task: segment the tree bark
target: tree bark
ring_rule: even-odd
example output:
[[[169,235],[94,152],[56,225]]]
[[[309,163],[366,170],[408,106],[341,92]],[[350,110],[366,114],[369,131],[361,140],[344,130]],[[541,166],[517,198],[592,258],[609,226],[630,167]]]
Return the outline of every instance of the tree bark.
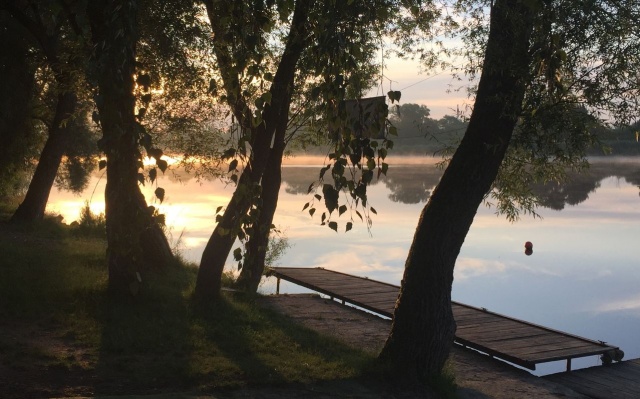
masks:
[[[243,267],[237,281],[238,286],[245,291],[256,293],[264,271],[271,227],[277,207],[281,183],[282,169],[282,161],[286,144],[285,140],[288,118],[288,114],[282,116],[274,138],[274,145],[270,153],[269,159],[262,178],[261,206],[259,206],[259,216],[246,247],[246,252]]]
[[[136,295],[140,289],[143,273],[150,268],[165,266],[172,258],[170,247],[164,234],[154,221],[138,185],[138,177],[141,156],[138,145],[138,124],[135,113],[134,80],[137,36],[136,1],[128,1],[94,0],[88,6],[93,39],[96,48],[95,61],[99,91],[97,102],[103,134],[102,140],[107,159],[107,182],[105,192],[105,211],[108,243],[107,256],[109,275],[109,290],[116,295]]]
[[[73,116],[77,103],[77,97],[74,91],[71,76],[68,70],[69,66],[65,66],[61,61],[60,46],[61,33],[59,27],[50,31],[42,22],[44,18],[35,11],[37,15],[29,17],[24,11],[14,3],[7,3],[5,7],[9,13],[33,38],[46,58],[47,62],[53,73],[58,93],[55,113],[48,129],[48,137],[40,156],[38,164],[24,200],[13,215],[11,220],[15,222],[30,222],[43,218],[48,198],[56,176],[60,163],[69,143],[70,128],[66,121]]]
[[[25,197],[11,218],[11,222],[31,222],[43,219],[48,200],[60,163],[69,143],[70,127],[65,121],[73,116],[76,107],[77,99],[74,92],[65,92],[58,94],[55,115],[49,130],[47,139]]]
[[[309,0],[296,1],[292,23],[284,51],[270,89],[272,95],[270,104],[266,105],[262,114],[262,122],[257,128],[252,128],[251,159],[240,177],[238,185],[219,222],[216,226],[203,252],[195,289],[195,297],[201,301],[215,300],[219,294],[221,286],[221,278],[226,260],[236,239],[236,232],[240,225],[242,216],[247,213],[254,201],[250,194],[261,181],[271,153],[271,143],[275,133],[277,123],[283,115],[288,115],[297,63],[305,46],[307,26]],[[234,112],[243,126],[250,125],[250,121],[242,120],[245,111]],[[210,20],[214,20],[217,16],[212,14],[211,2],[206,2]]]
[[[393,377],[404,382],[424,383],[428,377],[440,373],[449,354],[456,328],[451,308],[451,291],[455,262],[478,208],[494,181],[512,135],[522,105],[530,61],[528,52],[533,23],[533,10],[521,0],[497,0],[491,11],[491,23],[484,63],[473,112],[465,136],[421,215],[406,263],[400,292],[395,309],[392,329],[379,359]]]

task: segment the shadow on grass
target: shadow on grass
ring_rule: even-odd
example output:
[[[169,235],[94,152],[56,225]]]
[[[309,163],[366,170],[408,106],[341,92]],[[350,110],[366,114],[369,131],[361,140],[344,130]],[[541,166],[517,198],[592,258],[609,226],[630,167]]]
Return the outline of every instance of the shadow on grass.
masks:
[[[202,326],[202,339],[215,346],[214,350],[236,368],[233,380],[246,386],[265,386],[278,387],[332,381],[349,380],[360,377],[373,360],[372,356],[300,325],[270,309],[263,308],[257,305],[254,297],[236,293],[224,297],[216,303],[205,307],[199,306],[197,323]],[[205,378],[204,389],[224,388],[234,386],[215,379],[216,375],[210,375],[213,379]]]
[[[189,363],[191,348],[189,343],[190,335],[190,311],[186,297],[193,279],[193,272],[187,268],[178,266],[167,271],[148,276],[140,295],[134,298],[114,298],[105,293],[105,298],[97,312],[102,327],[96,371],[98,383],[95,389],[96,394],[146,394],[186,388],[191,384]]]
[[[111,298],[106,294],[107,276],[104,240],[84,239],[47,229],[33,232],[30,228],[0,226],[0,338],[0,397],[12,398],[132,394],[147,394],[183,391],[197,392],[252,387],[280,387],[321,382],[335,383],[360,376],[372,357],[296,324],[273,311],[260,308],[251,298],[239,295],[228,296],[196,312],[191,300],[196,274],[196,268],[180,266],[149,276],[138,298]]]
[[[99,358],[96,370],[98,382],[95,392],[100,395],[129,394],[148,394],[186,390],[198,392],[208,392],[241,388],[294,386],[322,381],[336,382],[359,377],[372,358],[366,354],[293,323],[286,318],[272,311],[258,307],[253,301],[242,296],[224,296],[214,303],[196,307],[188,300],[194,276],[192,271],[182,267],[177,276],[172,271],[170,282],[160,275],[156,290],[149,289],[139,301],[107,299],[101,311],[102,333]]]

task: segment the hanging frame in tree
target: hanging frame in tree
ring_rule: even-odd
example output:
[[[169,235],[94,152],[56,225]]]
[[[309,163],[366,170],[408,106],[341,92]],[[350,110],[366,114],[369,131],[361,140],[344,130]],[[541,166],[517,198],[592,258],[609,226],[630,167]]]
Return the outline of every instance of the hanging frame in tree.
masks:
[[[341,101],[338,107],[335,120],[329,126],[329,132],[331,139],[335,141],[348,134],[357,138],[384,139],[385,135],[385,124],[388,112],[385,96],[379,96],[370,98],[354,99]]]

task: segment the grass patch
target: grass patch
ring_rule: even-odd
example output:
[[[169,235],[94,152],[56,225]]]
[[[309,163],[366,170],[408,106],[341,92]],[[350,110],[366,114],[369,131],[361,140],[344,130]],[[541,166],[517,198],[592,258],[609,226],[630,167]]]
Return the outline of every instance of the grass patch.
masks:
[[[371,355],[353,349],[295,324],[285,317],[257,306],[255,297],[230,294],[208,307],[195,309],[190,300],[195,282],[196,268],[182,265],[146,277],[141,295],[135,298],[113,298],[106,294],[107,272],[105,260],[105,242],[99,238],[81,238],[59,223],[49,221],[39,226],[0,226],[0,342],[0,369],[10,370],[11,381],[25,381],[22,386],[5,389],[24,389],[49,396],[68,395],[67,387],[84,383],[86,391],[71,393],[92,394],[147,393],[192,389],[206,391],[215,389],[339,380],[360,376],[372,361]]]

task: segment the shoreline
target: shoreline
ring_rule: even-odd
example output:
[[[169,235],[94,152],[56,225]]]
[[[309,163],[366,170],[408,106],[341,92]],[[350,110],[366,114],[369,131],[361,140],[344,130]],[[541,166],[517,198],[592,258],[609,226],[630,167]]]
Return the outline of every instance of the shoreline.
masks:
[[[481,353],[454,344],[452,350],[448,367],[453,371],[458,387],[458,398],[463,399],[482,399],[486,398],[505,399],[586,399],[588,398],[562,385],[551,382]],[[329,335],[351,346],[374,353],[379,352],[385,342],[390,325],[390,321],[322,297],[316,294],[282,294],[280,295],[265,295],[258,300],[260,304],[283,314],[299,323],[324,335]]]

